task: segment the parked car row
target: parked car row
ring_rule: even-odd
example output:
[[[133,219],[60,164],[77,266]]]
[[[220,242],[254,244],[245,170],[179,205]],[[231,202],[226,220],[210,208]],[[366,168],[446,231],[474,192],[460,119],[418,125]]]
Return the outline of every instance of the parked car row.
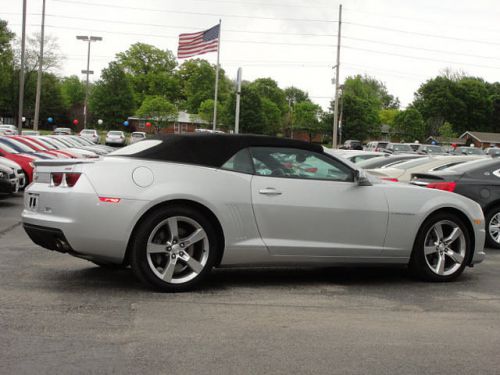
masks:
[[[0,167],[2,167],[1,184],[0,194],[4,195],[11,194],[23,189],[33,181],[33,176],[34,162],[38,160],[71,159],[97,159],[116,149],[108,146],[96,144],[83,137],[72,135],[56,135],[44,136],[22,135],[0,135]]]

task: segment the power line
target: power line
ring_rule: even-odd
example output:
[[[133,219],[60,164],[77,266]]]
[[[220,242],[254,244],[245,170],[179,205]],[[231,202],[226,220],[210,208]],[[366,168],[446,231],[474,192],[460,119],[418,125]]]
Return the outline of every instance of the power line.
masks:
[[[105,7],[116,9],[123,9],[139,11],[144,11],[174,14],[183,14],[192,15],[209,16],[218,18],[222,17],[233,18],[243,18],[267,20],[295,21],[300,22],[309,22],[332,23],[336,23],[338,20],[318,19],[290,18],[274,17],[269,17],[245,15],[225,14],[212,13],[187,11],[169,10],[149,8],[135,7],[120,5],[116,5],[100,3],[99,4],[75,0],[51,0],[57,2],[71,4],[78,4],[90,6]]]
[[[344,36],[343,38],[346,39],[360,41],[368,42],[372,43],[385,45],[392,46],[409,49],[414,50],[420,50],[428,52],[447,54],[457,55],[476,58],[483,59],[496,60],[500,61],[500,57],[485,56],[472,54],[468,54],[459,52],[455,52],[444,50],[431,49],[427,48],[417,47],[401,44],[385,42],[376,40]]]
[[[449,40],[460,41],[465,42],[482,44],[491,45],[500,45],[500,42],[494,42],[479,40],[454,37],[441,35],[425,33],[411,31],[386,27],[373,25],[369,25],[360,23],[352,22],[343,22],[346,24],[366,28],[375,29],[394,32],[421,36]]]
[[[462,65],[472,66],[476,67],[500,70],[500,66],[494,66],[474,64],[458,62],[430,58],[414,56],[382,51],[368,49],[364,48],[360,48],[348,46],[343,46],[343,48],[378,54],[394,56],[413,59],[416,60],[421,60],[437,62],[449,64]]]

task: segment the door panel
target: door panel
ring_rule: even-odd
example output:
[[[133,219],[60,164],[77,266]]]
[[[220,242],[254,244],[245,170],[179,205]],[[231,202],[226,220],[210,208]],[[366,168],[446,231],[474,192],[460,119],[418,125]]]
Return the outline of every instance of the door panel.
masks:
[[[383,248],[386,233],[388,216],[388,207],[384,192],[379,185],[369,186],[359,186],[353,182],[300,179],[256,175],[252,179],[252,202],[259,231],[269,251],[275,255],[340,256],[374,257],[380,255]]]

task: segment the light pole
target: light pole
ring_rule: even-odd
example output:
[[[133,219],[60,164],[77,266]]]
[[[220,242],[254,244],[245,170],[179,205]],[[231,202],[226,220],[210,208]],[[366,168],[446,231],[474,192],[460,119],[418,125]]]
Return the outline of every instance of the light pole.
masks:
[[[96,41],[102,41],[102,37],[92,36],[76,36],[76,39],[88,42],[87,66],[87,68],[88,69],[80,71],[84,74],[86,74],[86,87],[84,107],[84,129],[86,128],[87,124],[87,111],[88,101],[89,81],[89,74],[93,74],[94,72],[90,70],[89,71],[90,59],[90,50],[91,42]]]

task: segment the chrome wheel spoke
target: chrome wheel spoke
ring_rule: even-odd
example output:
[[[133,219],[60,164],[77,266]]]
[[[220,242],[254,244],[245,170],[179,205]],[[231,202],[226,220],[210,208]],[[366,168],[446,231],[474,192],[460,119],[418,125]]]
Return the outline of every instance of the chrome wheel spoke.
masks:
[[[157,254],[166,253],[166,246],[168,245],[152,243],[148,243],[147,248],[147,253],[150,254]]]
[[[457,238],[459,238],[462,233],[462,232],[459,227],[455,227],[450,234],[444,241],[448,246],[454,242]]]
[[[425,255],[428,255],[433,254],[437,252],[436,246],[434,245],[430,245],[432,246],[426,246],[424,247],[424,251]]]
[[[206,238],[206,234],[204,230],[200,228],[201,229],[198,229],[183,241],[186,247],[190,246]]]
[[[440,275],[443,275],[444,273],[445,262],[445,258],[443,255],[439,255],[438,257],[438,261],[436,265],[436,273]]]
[[[162,275],[161,275],[163,280],[167,282],[169,282],[172,280],[177,262],[177,257],[171,257],[168,262],[164,271]]]
[[[171,239],[174,240],[178,239],[178,221],[176,217],[172,217],[167,220],[167,224],[171,235]]]
[[[451,258],[454,262],[458,264],[462,264],[463,260],[464,260],[464,256],[450,249],[448,249],[444,254]]]
[[[203,269],[203,265],[188,254],[184,252],[178,256],[188,265],[188,267],[196,273],[199,274]]]
[[[435,234],[438,241],[443,239],[444,236],[443,233],[442,225],[439,223],[437,223],[433,228]]]

